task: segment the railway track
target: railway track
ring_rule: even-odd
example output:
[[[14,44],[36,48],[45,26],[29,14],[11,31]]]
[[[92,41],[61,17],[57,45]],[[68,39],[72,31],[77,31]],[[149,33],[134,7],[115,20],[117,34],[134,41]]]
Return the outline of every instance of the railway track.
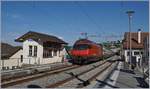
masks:
[[[7,79],[6,80],[2,80],[1,85],[2,88],[6,88],[6,87],[14,85],[25,82],[32,81],[32,80],[47,76],[51,76],[50,75],[59,73],[65,71],[80,67],[79,65],[68,65],[70,66],[66,66],[62,68],[58,69],[50,70],[46,72],[42,73],[32,74],[34,75],[23,76],[20,78],[16,77],[18,78],[11,78],[11,80]]]
[[[55,83],[47,86],[46,88],[52,88],[61,87],[59,88],[69,87],[71,85],[72,86],[71,89],[72,87],[77,88],[83,88],[85,86],[89,85],[91,81],[92,81],[100,74],[112,65],[112,63],[105,62],[100,65],[96,66],[96,67],[89,70],[83,72],[77,75],[73,74],[72,75],[71,73],[72,77],[66,79]],[[92,76],[90,78],[86,79],[82,79],[79,77],[84,76],[88,76],[88,73],[95,70],[96,69],[99,68],[100,68],[102,69],[95,74],[92,73]],[[76,81],[80,80],[79,81],[79,82]]]
[[[101,81],[105,81],[105,80],[110,74],[114,69],[118,63],[119,62],[114,62],[116,63],[111,63],[107,65],[107,66],[102,69],[97,73],[91,77],[87,80],[89,83],[90,84],[84,85],[86,84],[82,83],[78,85],[77,84],[77,88],[90,88],[88,87],[91,83],[92,85],[92,82],[97,81],[98,77],[101,77],[100,81],[101,79]],[[105,77],[104,75],[105,73]],[[106,71],[107,71],[107,72],[106,73]]]
[[[67,63],[60,65],[58,63],[58,66],[52,65],[53,64],[49,65],[43,65],[39,66],[29,67],[17,70],[4,71],[4,73],[2,70],[1,75],[1,82],[3,82],[13,80],[15,79],[24,77],[33,75],[34,74],[38,74],[43,72],[47,72],[59,69],[59,68],[63,68],[71,66],[71,64],[68,64]]]
[[[79,65],[73,65],[71,66],[69,68],[69,66],[65,68],[58,69],[53,71],[48,72],[44,73],[46,72],[42,73],[36,74],[29,76],[24,77],[15,79],[13,79],[10,81],[6,81],[1,83],[1,87],[4,88],[10,87],[18,84],[24,83],[29,81],[33,81],[33,80],[48,76],[49,76],[63,72],[76,69],[84,66],[88,66],[86,65],[81,66]],[[104,60],[104,62],[100,64],[101,65],[106,62]],[[95,65],[95,67],[99,66],[99,65]],[[92,67],[91,71],[93,69]]]
[[[109,62],[105,60],[103,61],[102,61],[94,63],[87,65],[81,65],[83,66],[77,65],[73,65],[63,68],[53,70],[53,71],[51,70],[47,72],[42,73],[34,74],[30,76],[27,76],[19,78],[13,79],[10,81],[5,81],[1,83],[1,87],[4,88],[24,88],[28,87],[29,88],[28,86],[34,84],[32,85],[37,85],[41,87],[46,88],[44,87],[49,88],[62,87],[64,86],[65,88],[65,84],[66,84],[82,76],[90,76],[87,74],[91,73],[90,75],[91,77],[87,79],[87,78],[82,81],[83,82],[79,84],[81,85],[76,86],[77,88],[81,88],[89,84],[90,81],[93,81],[93,79],[104,71],[112,65],[112,62]],[[95,71],[95,69],[101,69],[96,72],[97,73],[93,73],[90,71]]]

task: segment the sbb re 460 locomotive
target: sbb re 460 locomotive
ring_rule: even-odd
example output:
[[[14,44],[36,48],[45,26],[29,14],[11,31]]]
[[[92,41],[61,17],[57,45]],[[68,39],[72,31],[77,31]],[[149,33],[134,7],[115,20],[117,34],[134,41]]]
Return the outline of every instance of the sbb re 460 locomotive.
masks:
[[[73,63],[80,64],[84,64],[100,60],[103,56],[103,50],[102,45],[99,45],[87,39],[79,39],[81,40],[77,40],[74,45],[72,50],[71,51],[71,55],[73,59],[73,61],[72,59]]]

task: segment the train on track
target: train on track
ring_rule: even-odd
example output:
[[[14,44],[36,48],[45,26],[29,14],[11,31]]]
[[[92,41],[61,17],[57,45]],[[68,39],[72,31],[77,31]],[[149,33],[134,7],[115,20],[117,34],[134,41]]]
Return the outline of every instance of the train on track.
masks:
[[[102,45],[99,45],[94,42],[87,39],[79,39],[81,40],[77,40],[73,46],[73,48],[70,53],[72,57],[72,62],[78,64],[84,64],[92,62],[97,61],[103,58],[103,49]]]

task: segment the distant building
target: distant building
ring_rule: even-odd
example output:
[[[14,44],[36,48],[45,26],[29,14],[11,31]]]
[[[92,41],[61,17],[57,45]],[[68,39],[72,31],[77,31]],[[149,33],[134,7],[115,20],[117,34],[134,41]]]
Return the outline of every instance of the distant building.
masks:
[[[132,51],[131,49],[132,57],[135,57],[137,62],[142,60],[139,59],[141,59],[144,51],[144,39],[147,37],[149,37],[149,32],[141,32],[141,30],[138,30],[138,32],[131,32],[131,37],[132,37],[131,40],[131,47]],[[130,52],[129,51],[130,47],[129,36],[130,38],[129,34],[130,34],[129,32],[125,32],[124,36],[123,45],[122,55],[124,55],[125,61],[128,62],[129,62],[129,58]]]
[[[22,54],[22,50],[23,52],[22,47],[18,46],[13,46],[9,44],[5,43],[1,43],[1,65],[2,69],[6,70],[7,69],[13,69],[21,66],[23,53]]]
[[[40,33],[36,32],[30,31],[28,32],[15,40],[17,42],[22,42],[23,44],[23,64],[44,64],[57,62],[61,62],[63,58],[64,53],[65,54],[63,50],[64,49],[64,45],[67,45],[67,43],[57,37],[45,34]]]

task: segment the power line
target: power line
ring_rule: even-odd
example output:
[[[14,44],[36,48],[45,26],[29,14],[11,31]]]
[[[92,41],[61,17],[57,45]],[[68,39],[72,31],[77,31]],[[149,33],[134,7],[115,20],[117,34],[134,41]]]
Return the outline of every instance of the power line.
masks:
[[[93,20],[94,19],[89,16],[89,15],[81,5],[76,1],[74,1],[75,4],[79,6],[80,9],[89,20],[100,30],[102,28]]]
[[[74,3],[79,6],[79,7],[86,17],[88,17],[88,18],[98,29],[102,29],[101,28],[94,20],[85,10],[81,5],[80,3],[79,5],[79,3],[75,1]],[[93,34],[95,35],[87,36],[90,37],[95,37],[98,38],[99,37],[108,38],[106,39],[111,38],[121,38],[123,36],[119,35],[113,35],[115,34],[108,36],[103,36],[99,35],[101,36],[97,35]],[[123,2],[121,2],[121,6],[123,9]],[[120,12],[122,12],[121,10]]]

